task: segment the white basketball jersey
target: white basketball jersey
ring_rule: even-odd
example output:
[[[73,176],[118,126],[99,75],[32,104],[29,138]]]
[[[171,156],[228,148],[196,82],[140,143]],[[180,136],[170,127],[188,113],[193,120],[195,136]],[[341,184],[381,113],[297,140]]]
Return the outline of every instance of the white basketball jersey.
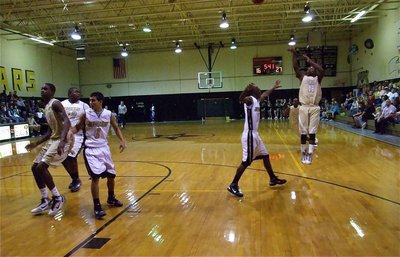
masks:
[[[90,108],[90,109],[86,110],[85,134],[86,138],[85,142],[85,146],[90,148],[97,147],[102,147],[108,144],[108,139],[107,139],[110,126],[111,115],[111,111],[103,109],[101,113],[97,114],[94,110]]]
[[[254,97],[250,96],[253,100],[253,104],[249,106],[248,107],[245,103],[244,105],[245,119],[244,127],[244,131],[250,131],[248,130],[258,131],[258,129],[260,118],[260,104],[258,100]]]
[[[302,80],[301,83],[299,93],[299,100],[302,105],[309,105],[318,106],[322,96],[321,84],[320,86],[318,79],[318,76],[312,77],[314,76],[307,76],[305,75]]]
[[[78,123],[80,116],[86,112],[84,111],[90,109],[89,105],[79,100],[75,103],[72,103],[67,99],[61,102],[71,123],[71,127],[75,126]],[[79,135],[83,135],[83,131],[81,129],[78,133]]]

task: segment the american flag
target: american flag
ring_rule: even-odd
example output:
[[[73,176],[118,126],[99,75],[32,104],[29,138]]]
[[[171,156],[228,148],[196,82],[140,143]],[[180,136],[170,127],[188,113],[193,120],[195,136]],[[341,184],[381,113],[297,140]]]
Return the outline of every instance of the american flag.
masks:
[[[126,74],[125,59],[119,58],[113,58],[113,75],[114,79],[119,79],[126,78]]]

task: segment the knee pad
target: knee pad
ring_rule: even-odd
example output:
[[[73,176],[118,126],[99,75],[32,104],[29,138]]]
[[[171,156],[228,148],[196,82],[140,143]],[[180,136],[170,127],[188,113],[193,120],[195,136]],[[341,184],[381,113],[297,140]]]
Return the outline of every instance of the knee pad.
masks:
[[[316,135],[314,134],[309,134],[310,140],[309,138],[310,142],[311,143],[315,143],[315,141]]]
[[[307,135],[303,134],[301,134],[301,144],[306,144],[307,140]]]

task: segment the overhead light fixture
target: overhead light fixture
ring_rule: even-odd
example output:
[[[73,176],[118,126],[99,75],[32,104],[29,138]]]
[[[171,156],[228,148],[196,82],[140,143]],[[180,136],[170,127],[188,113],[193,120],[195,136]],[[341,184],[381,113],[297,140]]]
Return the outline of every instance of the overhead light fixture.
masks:
[[[181,49],[180,44],[181,43],[177,42],[176,43],[175,53],[181,53],[182,51],[182,47]]]
[[[288,45],[292,46],[296,45],[296,42],[294,34],[293,33],[290,37],[290,41],[289,39]]]
[[[80,40],[81,38],[81,36],[80,31],[78,26],[75,26],[74,30],[71,34],[71,38],[75,40]]]
[[[236,41],[235,38],[232,38],[231,43],[230,49],[237,49]]]
[[[53,42],[50,42],[40,38],[34,37],[29,37],[29,39],[30,39],[37,42],[45,44],[52,46],[54,45]]]
[[[305,15],[302,19],[303,22],[306,23],[312,21],[313,17],[312,12],[311,14],[311,10],[308,3],[307,1],[304,7],[304,11]]]
[[[349,22],[353,23],[358,20],[364,15],[366,14],[366,11],[364,10],[360,12]]]
[[[220,28],[225,29],[229,27],[229,24],[227,20],[226,14],[227,13],[223,12],[220,25],[219,24]]]
[[[122,49],[120,54],[121,54],[122,57],[127,57],[128,56],[128,52],[125,44]]]
[[[148,22],[147,21],[144,27],[143,26],[143,31],[147,33],[151,32],[152,31]]]

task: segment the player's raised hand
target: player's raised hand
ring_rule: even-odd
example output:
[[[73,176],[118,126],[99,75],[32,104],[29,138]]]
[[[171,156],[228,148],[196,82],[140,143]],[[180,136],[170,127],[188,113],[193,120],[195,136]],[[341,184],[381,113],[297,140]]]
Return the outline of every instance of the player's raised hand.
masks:
[[[280,88],[281,86],[280,82],[281,84],[281,79],[280,81],[279,79],[275,81],[274,88],[277,89],[275,88]]]
[[[310,58],[310,57],[305,54],[303,54],[303,56],[308,64],[308,61],[309,63],[311,59]]]

